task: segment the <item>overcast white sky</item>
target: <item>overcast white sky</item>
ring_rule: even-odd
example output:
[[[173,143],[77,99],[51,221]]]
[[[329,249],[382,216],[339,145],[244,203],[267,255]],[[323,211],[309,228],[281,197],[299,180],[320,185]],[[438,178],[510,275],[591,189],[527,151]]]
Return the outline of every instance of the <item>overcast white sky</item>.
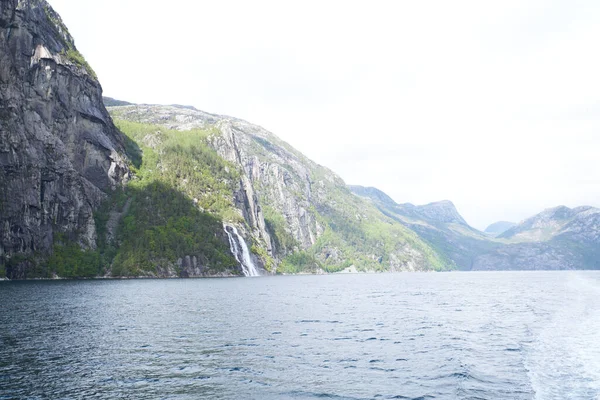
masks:
[[[267,128],[317,162],[336,171],[347,183],[378,187],[399,202],[425,203],[445,199],[452,200],[469,223],[481,229],[498,220],[519,221],[553,205],[600,205],[600,2],[594,0],[410,1],[252,1],[50,0],[75,37],[77,46],[97,72],[106,95],[131,102],[193,105],[205,111],[236,116]]]

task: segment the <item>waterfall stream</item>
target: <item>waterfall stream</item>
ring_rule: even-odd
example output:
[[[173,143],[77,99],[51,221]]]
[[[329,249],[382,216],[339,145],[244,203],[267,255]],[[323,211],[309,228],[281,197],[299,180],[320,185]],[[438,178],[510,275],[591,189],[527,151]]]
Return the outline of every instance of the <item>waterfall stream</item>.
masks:
[[[226,225],[225,224],[224,229],[228,236],[231,251],[237,262],[241,265],[244,276],[259,276],[258,271],[252,260],[246,243],[234,226]]]

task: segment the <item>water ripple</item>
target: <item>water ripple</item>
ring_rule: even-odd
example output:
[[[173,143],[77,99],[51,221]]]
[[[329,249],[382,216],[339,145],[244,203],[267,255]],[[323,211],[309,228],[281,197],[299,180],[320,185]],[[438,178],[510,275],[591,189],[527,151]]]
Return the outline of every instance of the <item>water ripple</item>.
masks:
[[[261,279],[25,282],[0,282],[0,303],[4,307],[0,317],[0,399],[19,398],[262,399],[596,399],[600,398],[600,346],[592,345],[600,342],[600,274],[596,272],[560,272],[552,273],[502,273],[365,275],[276,277]]]

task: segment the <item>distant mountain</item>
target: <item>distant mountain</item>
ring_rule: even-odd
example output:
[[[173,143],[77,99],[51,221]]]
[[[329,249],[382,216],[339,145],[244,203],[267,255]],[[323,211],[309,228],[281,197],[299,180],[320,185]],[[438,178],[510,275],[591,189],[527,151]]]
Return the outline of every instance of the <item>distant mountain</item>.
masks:
[[[361,197],[369,198],[375,200],[384,204],[393,206],[397,205],[395,201],[392,198],[382,191],[376,188],[372,187],[366,187],[355,185],[348,185],[348,188],[355,194]]]
[[[369,199],[385,214],[408,227],[419,234],[423,238],[435,249],[444,256],[448,263],[453,265],[462,270],[470,270],[477,256],[501,245],[490,240],[488,236],[468,225],[451,201],[446,200],[423,205],[414,205],[409,203],[401,204],[396,203],[388,196],[378,189],[358,186],[350,186],[350,190],[357,195]]]
[[[355,185],[348,185],[349,189],[355,194],[359,196],[371,199],[387,206],[392,207],[401,214],[411,218],[422,219],[435,224],[444,223],[455,223],[469,226],[451,201],[445,200],[417,206],[409,203],[399,204],[395,202],[392,198],[382,191],[373,187],[366,187]]]
[[[367,188],[352,186],[351,190],[356,194],[369,199],[385,214],[397,220],[416,232],[435,249],[462,270],[515,270],[600,269],[600,210],[589,206],[570,209],[563,206],[549,209],[516,225],[505,222],[492,225],[487,231],[487,235],[469,226],[460,215],[451,202],[444,201],[421,206],[395,203],[384,193],[374,188]],[[495,230],[502,231],[498,236],[491,235]]]
[[[516,226],[517,224],[512,222],[504,221],[500,221],[490,225],[485,229],[484,233],[491,234],[489,235],[495,236],[499,235],[512,228]]]
[[[448,200],[442,200],[444,201],[435,202],[424,205],[420,205],[416,206],[409,203],[401,204],[397,205],[397,209],[402,209],[404,214],[418,219],[423,219],[434,224],[459,224],[468,227],[467,223],[459,213],[453,203]]]
[[[134,103],[130,103],[126,101],[119,100],[109,97],[103,96],[102,99],[105,106],[105,107],[118,106],[132,105]]]
[[[502,233],[499,237],[519,241],[547,241],[562,233],[564,228],[568,225],[573,222],[587,219],[589,216],[597,214],[600,210],[589,206],[579,207],[573,209],[563,206],[548,209],[516,225]]]
[[[498,239],[506,243],[504,246],[477,258],[474,264],[474,269],[503,269],[507,270],[522,269],[600,269],[600,209],[588,206],[573,208],[559,206],[544,211],[522,222],[499,235]]]

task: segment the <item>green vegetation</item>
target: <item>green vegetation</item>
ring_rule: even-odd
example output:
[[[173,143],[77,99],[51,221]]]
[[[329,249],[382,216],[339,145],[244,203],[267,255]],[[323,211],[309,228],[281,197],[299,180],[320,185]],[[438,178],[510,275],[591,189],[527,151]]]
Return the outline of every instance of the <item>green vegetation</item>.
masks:
[[[294,250],[299,245],[292,235],[288,233],[286,229],[287,223],[284,217],[278,212],[270,206],[263,206],[263,215],[267,229],[271,234],[276,247],[281,252],[288,253]]]
[[[57,234],[55,238],[55,242],[52,255],[48,261],[46,273],[52,272],[61,277],[67,278],[76,277],[91,277],[98,276],[102,271],[101,257],[99,251],[88,250],[84,250],[76,243],[66,240],[65,235]]]
[[[54,273],[62,277],[85,277],[101,275],[109,272],[114,276],[162,276],[182,273],[182,267],[176,261],[188,256],[196,258],[204,273],[211,274],[227,271],[236,270],[237,263],[230,254],[228,241],[223,229],[223,220],[239,222],[242,218],[233,206],[232,194],[239,179],[239,174],[234,166],[226,162],[206,145],[207,136],[216,132],[209,130],[197,130],[182,132],[165,129],[156,126],[117,120],[116,125],[126,136],[126,149],[132,162],[131,168],[136,175],[125,188],[114,191],[94,215],[98,234],[98,251],[82,250],[79,245],[62,237],[58,237],[51,257],[45,270],[36,272],[37,276],[48,276]],[[272,265],[273,261],[265,253],[263,258]]]
[[[133,162],[134,171],[138,179],[129,184],[137,188],[144,187],[148,182],[159,181],[194,200],[200,210],[217,216],[226,221],[244,222],[242,218],[233,206],[232,194],[235,190],[240,177],[239,173],[234,165],[225,161],[205,143],[209,135],[219,133],[215,129],[205,130],[197,129],[183,132],[165,129],[157,126],[121,120],[115,120],[116,125],[129,139],[127,149]]]
[[[234,205],[232,194],[239,188],[240,174],[236,166],[224,160],[208,144],[208,138],[221,133],[215,129],[181,131],[120,119],[114,115],[116,125],[126,136],[125,145],[135,177],[124,189],[115,191],[95,215],[98,237],[98,252],[84,252],[68,244],[58,244],[50,268],[67,276],[90,276],[110,272],[113,276],[170,275],[182,272],[178,259],[195,256],[207,275],[236,270],[236,261],[230,254],[228,241],[222,227],[224,222],[246,223]],[[307,181],[298,177],[292,166],[282,165],[294,182],[301,182],[301,186],[290,189],[290,195],[303,199],[305,191],[313,191],[314,197],[307,200],[311,206],[307,211],[318,224],[321,233],[311,248],[303,249],[292,234],[285,218],[269,199],[269,188],[256,185],[267,229],[271,235],[281,265],[267,253],[265,243],[252,243],[251,250],[264,264],[267,270],[280,273],[337,272],[352,266],[361,271],[376,271],[416,269],[444,270],[449,266],[434,250],[411,231],[383,214],[370,203],[353,195],[341,180],[329,171],[307,160],[301,160],[310,167],[312,188],[301,188]],[[283,150],[265,139],[253,143],[261,149],[260,158]]]
[[[233,207],[232,196],[239,175],[234,166],[226,162],[207,146],[206,137],[215,131],[195,130],[183,132],[165,129],[156,126],[118,120],[115,125],[128,137],[127,148],[136,177],[121,194],[116,194],[107,206],[109,210],[121,210],[127,199],[132,199],[128,214],[121,219],[117,232],[118,249],[106,242],[103,247],[109,260],[113,253],[112,274],[116,276],[143,275],[149,273],[160,273],[160,270],[177,269],[176,260],[187,255],[196,256],[208,273],[216,273],[236,267],[235,259],[229,254],[228,243],[222,228],[222,220],[238,221],[242,218]],[[100,227],[106,216],[106,212],[98,218]],[[99,227],[99,236],[105,236],[103,229]]]
[[[80,52],[76,49],[68,30],[64,23],[60,18],[48,5],[44,5],[44,11],[47,18],[51,25],[57,33],[57,37],[61,38],[64,49],[60,53],[77,66],[84,68],[87,72],[94,80],[99,80],[95,72]]]
[[[276,268],[275,260],[269,254],[268,256],[267,250],[263,247],[257,244],[253,244],[250,251],[260,258],[263,262],[264,267],[267,271],[271,272],[275,272],[275,266]]]
[[[322,187],[324,196],[310,211],[324,230],[314,245],[304,251],[289,254],[282,262],[278,270],[283,273],[316,272],[321,270],[325,272],[339,272],[353,265],[359,271],[384,271],[392,269],[404,269],[408,268],[442,270],[453,267],[413,232],[385,216],[370,203],[352,194],[341,180],[324,168],[317,166],[313,169],[311,180]],[[265,216],[270,225],[286,226],[279,220],[278,225],[272,222],[273,218],[266,207]],[[422,255],[422,259],[415,259],[415,250]]]
[[[187,255],[199,257],[201,264],[209,267],[208,272],[217,272],[234,267],[237,263],[229,254],[229,247],[222,235],[215,234],[222,232],[222,221],[215,216],[205,212],[200,212],[190,199],[159,180],[153,180],[127,189],[126,193],[132,200],[130,209],[119,225],[118,236],[119,246],[112,265],[112,275],[117,276],[137,276],[160,272],[157,268],[166,270],[170,268],[177,269],[176,260]]]
[[[74,48],[75,47],[70,46],[63,54],[72,62],[78,66],[84,68],[88,73],[94,80],[99,80],[95,72],[79,51]]]
[[[317,259],[314,251],[298,251],[285,258],[279,267],[278,272],[291,274],[303,272],[316,272],[320,269],[324,269],[322,265]]]
[[[16,271],[19,277],[31,279],[32,278],[47,278],[51,276],[45,263],[41,262],[39,255],[16,254],[9,257],[7,257],[0,259],[0,267],[4,272],[4,276],[10,276],[12,271]]]

